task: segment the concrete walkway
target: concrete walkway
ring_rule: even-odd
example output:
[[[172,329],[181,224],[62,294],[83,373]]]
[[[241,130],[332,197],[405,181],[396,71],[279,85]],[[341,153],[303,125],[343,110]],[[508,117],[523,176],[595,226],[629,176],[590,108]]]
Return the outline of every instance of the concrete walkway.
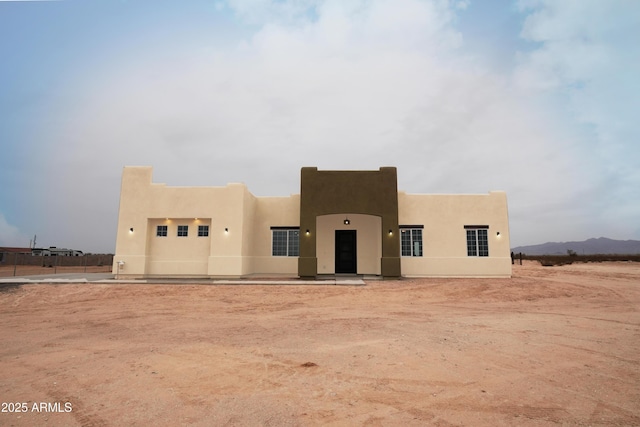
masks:
[[[81,283],[104,284],[177,284],[181,285],[188,284],[217,285],[321,285],[360,286],[364,286],[365,282],[360,278],[355,277],[351,278],[344,278],[340,277],[314,280],[305,280],[290,278],[280,279],[276,278],[264,279],[209,279],[205,278],[197,279],[150,279],[118,280],[114,279],[114,275],[110,273],[68,273],[70,274],[40,275],[6,277],[0,278],[0,286],[11,284],[74,284]]]

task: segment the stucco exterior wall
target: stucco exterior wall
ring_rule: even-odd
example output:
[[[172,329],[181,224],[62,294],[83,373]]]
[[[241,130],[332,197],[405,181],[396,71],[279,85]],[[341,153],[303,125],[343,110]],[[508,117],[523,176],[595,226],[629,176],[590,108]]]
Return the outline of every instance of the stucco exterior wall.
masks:
[[[160,275],[169,277],[189,275],[193,276],[206,275],[212,270],[224,275],[240,274],[242,268],[236,251],[241,247],[241,243],[223,231],[225,226],[242,236],[242,215],[237,215],[238,209],[242,210],[242,198],[247,189],[241,184],[231,184],[225,187],[168,187],[163,184],[152,183],[152,167],[128,167],[123,170],[114,270],[121,277],[134,277]],[[168,227],[167,237],[156,237],[156,225],[164,225]],[[198,226],[209,225],[209,237],[198,237]],[[178,225],[188,225],[188,236],[177,237]]]
[[[257,197],[251,194],[244,184],[231,184],[221,187],[172,187],[152,182],[152,167],[126,167],[123,171],[115,256],[113,270],[119,278],[161,277],[241,277],[255,274],[300,275],[300,256],[272,256],[272,227],[299,227],[301,255],[304,246],[314,242],[310,252],[317,263],[317,274],[335,274],[335,230],[356,230],[357,274],[383,275],[385,267],[385,246],[388,250],[387,259],[399,260],[398,271],[404,276],[485,276],[507,277],[511,275],[508,211],[506,193],[499,192],[477,195],[432,195],[397,193],[397,217],[386,211],[386,205],[381,202],[360,211],[343,209],[348,206],[359,208],[370,202],[364,199],[318,207],[310,206],[312,213],[306,216],[305,224],[301,227],[301,194],[284,197]],[[376,181],[387,174],[393,178],[380,181],[395,184],[395,169],[382,167],[380,171],[352,175],[347,171],[331,174],[319,173],[318,177],[329,181],[347,195],[359,187],[340,187],[340,181],[362,176],[373,181],[369,187],[375,188]],[[396,224],[420,226],[422,230],[422,256],[390,256],[399,253],[401,234]],[[489,256],[467,256],[465,226],[481,226],[487,228]],[[316,198],[326,197],[332,191],[321,186],[315,190]],[[156,232],[159,225],[167,226],[167,237],[157,237]],[[178,225],[188,226],[188,236],[177,236]],[[198,236],[198,225],[208,225],[208,236]],[[396,212],[395,197],[388,196],[392,206],[391,211]],[[303,173],[316,174],[315,168],[303,168]],[[350,224],[344,225],[345,216],[350,219]],[[387,271],[397,271],[392,264]]]
[[[506,192],[493,191],[487,194],[461,195],[440,194],[436,195],[398,193],[400,225],[423,225],[423,257],[401,257],[401,265],[403,276],[488,276],[507,277],[511,275],[511,268],[509,227]],[[464,226],[479,225],[488,226],[489,257],[467,256],[466,231]]]
[[[229,184],[223,187],[172,187],[152,182],[152,167],[125,167],[123,171],[115,256],[113,270],[120,278],[133,278],[155,276],[170,277],[199,276],[220,277],[239,277],[259,273],[275,273],[289,275],[297,275],[297,257],[271,257],[271,225],[299,226],[299,194],[288,197],[256,197],[249,192],[244,184]],[[177,225],[188,225],[188,237],[177,237]],[[198,237],[198,225],[209,225],[209,237]],[[166,237],[156,237],[157,225],[165,225],[169,228]]]
[[[292,195],[288,197],[262,197],[256,198],[254,222],[254,237],[249,254],[251,258],[253,274],[280,274],[292,276],[297,276],[298,257],[282,256],[272,256],[272,236],[271,227],[299,227],[300,195]]]
[[[211,236],[203,237],[198,237],[197,232],[199,225],[211,225],[211,218],[175,218],[167,220],[166,218],[150,218],[147,223],[147,246],[145,271],[147,275],[163,276],[168,275],[208,275],[208,261],[211,245]],[[178,225],[189,225],[189,234],[185,237],[178,237],[176,233],[171,232]],[[165,237],[160,238],[156,237],[156,229],[158,225],[167,225],[170,230]]]

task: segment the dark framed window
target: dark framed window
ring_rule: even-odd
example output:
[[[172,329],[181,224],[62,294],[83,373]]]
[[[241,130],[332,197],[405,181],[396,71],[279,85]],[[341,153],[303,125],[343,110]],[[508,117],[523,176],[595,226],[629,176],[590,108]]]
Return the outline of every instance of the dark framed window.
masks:
[[[177,234],[178,237],[187,237],[188,235],[188,225],[178,225]]]
[[[488,238],[488,226],[465,226],[466,233],[467,251],[467,256],[489,257]]]
[[[423,226],[404,226],[400,225],[401,239],[401,256],[408,257],[419,257],[423,256]]]
[[[198,237],[208,237],[209,235],[209,226],[207,225],[199,225],[198,228]]]
[[[168,226],[166,225],[159,225],[157,226],[156,235],[158,237],[166,237],[168,232]]]
[[[272,256],[299,256],[299,228],[276,227],[272,227]]]

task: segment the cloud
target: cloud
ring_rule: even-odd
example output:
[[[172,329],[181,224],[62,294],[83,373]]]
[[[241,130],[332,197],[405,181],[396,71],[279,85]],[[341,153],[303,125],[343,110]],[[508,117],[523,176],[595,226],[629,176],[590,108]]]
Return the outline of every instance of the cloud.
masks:
[[[637,166],[638,153],[636,142],[640,137],[636,118],[640,105],[640,84],[637,77],[640,73],[640,48],[636,42],[640,20],[640,3],[624,1],[607,1],[554,2],[555,1],[520,1],[521,10],[528,13],[521,34],[523,38],[538,44],[536,48],[521,55],[519,65],[514,75],[516,83],[531,95],[553,99],[555,111],[572,120],[577,126],[574,133],[580,138],[579,150],[590,153],[590,161],[582,166],[598,177],[591,196],[596,198],[594,211],[600,212],[601,220],[620,224],[633,222],[632,217],[640,215],[640,210],[634,200],[640,200],[640,171]]]
[[[471,60],[455,52],[462,39],[451,25],[455,13],[442,2],[405,1],[401,3],[376,1],[355,3],[329,2],[315,4],[316,19],[301,19],[293,26],[288,19],[272,21],[273,10],[267,8],[258,15],[268,21],[251,38],[227,50],[210,55],[188,50],[179,57],[147,56],[112,69],[101,91],[92,86],[90,103],[74,113],[73,129],[61,130],[74,141],[76,156],[89,158],[94,152],[85,141],[104,141],[104,157],[128,162],[154,159],[159,173],[163,164],[181,161],[171,178],[178,173],[208,173],[223,170],[218,179],[231,175],[250,177],[251,173],[231,174],[224,168],[200,165],[204,157],[244,171],[247,163],[269,171],[273,164],[287,164],[293,176],[301,164],[317,164],[322,167],[376,167],[382,164],[417,161],[411,151],[431,156],[418,168],[449,176],[460,169],[478,170],[480,184],[489,185],[478,165],[489,157],[495,165],[507,146],[518,140],[543,140],[535,121],[523,118],[531,113],[519,105],[502,76],[490,75]],[[274,2],[272,8],[293,8],[284,16],[303,16],[299,3]],[[261,193],[282,192],[283,188],[264,187],[256,190]],[[464,190],[464,185],[447,185],[442,191]],[[237,13],[259,13],[245,4]],[[515,108],[523,115],[504,120]],[[422,191],[437,191],[438,187],[422,184]],[[464,181],[465,173],[451,181]]]
[[[323,3],[321,0],[303,0],[285,1],[263,0],[227,0],[228,7],[232,9],[239,18],[252,25],[263,25],[266,23],[276,22],[282,24],[294,24],[301,20],[306,20],[311,19],[315,16],[314,11],[315,7]]]
[[[121,166],[147,163],[155,168],[155,180],[173,185],[222,185],[231,181],[246,182],[255,195],[280,195],[299,192],[299,167],[316,166],[325,169],[375,169],[384,165],[398,165],[400,190],[422,193],[469,193],[500,189],[508,190],[513,232],[522,243],[537,242],[541,227],[549,228],[555,217],[555,232],[589,233],[596,219],[575,221],[607,189],[597,176],[608,167],[584,147],[584,129],[574,129],[565,110],[554,101],[558,94],[569,102],[580,122],[596,125],[602,135],[616,131],[610,114],[598,104],[608,92],[592,92],[606,85],[605,70],[593,66],[598,54],[608,58],[612,51],[595,42],[594,55],[562,62],[561,57],[569,48],[553,41],[562,31],[551,6],[539,1],[521,6],[530,14],[522,34],[540,46],[524,54],[514,76],[510,70],[492,70],[460,49],[465,40],[454,24],[467,3],[416,1],[309,1],[293,2],[227,2],[224,7],[255,29],[214,50],[201,48],[206,41],[172,50],[171,44],[157,43],[160,48],[122,52],[117,61],[105,57],[90,76],[72,76],[63,96],[48,113],[54,125],[43,128],[41,137],[49,142],[41,151],[43,162],[39,166],[55,177],[61,191],[45,196],[52,221],[65,222],[70,206],[81,206],[82,218],[74,219],[73,230],[61,228],[57,239],[76,237],[67,246],[86,248],[79,243],[83,235],[97,233],[107,242],[113,241]],[[542,212],[547,225],[536,223],[541,216],[531,212]],[[612,183],[624,179],[612,173]],[[586,139],[596,146],[604,140]]]
[[[29,240],[18,228],[13,225],[9,224],[4,215],[0,211],[0,246],[11,247],[27,247],[27,243]]]
[[[640,23],[640,4],[626,1],[592,1],[570,2],[530,1],[521,3],[521,9],[531,12],[526,20],[521,34],[525,39],[538,43],[540,47],[522,55],[520,65],[515,74],[517,82],[524,88],[557,93],[566,100],[567,105],[579,122],[593,127],[596,139],[598,154],[605,159],[623,160],[626,156],[623,152],[630,137],[638,135],[635,119],[637,109],[640,105],[637,95],[640,88],[637,77],[640,73],[640,47],[633,41]],[[625,173],[636,167],[627,162]]]

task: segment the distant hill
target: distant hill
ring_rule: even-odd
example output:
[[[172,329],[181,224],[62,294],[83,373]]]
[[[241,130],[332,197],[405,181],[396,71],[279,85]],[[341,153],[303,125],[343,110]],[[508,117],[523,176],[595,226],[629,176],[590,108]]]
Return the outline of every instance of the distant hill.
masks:
[[[592,238],[585,241],[557,242],[549,242],[537,245],[523,246],[512,248],[513,253],[523,253],[529,255],[566,255],[568,250],[575,251],[578,255],[609,254],[640,254],[640,241],[636,240],[615,240],[602,237],[600,238]]]

